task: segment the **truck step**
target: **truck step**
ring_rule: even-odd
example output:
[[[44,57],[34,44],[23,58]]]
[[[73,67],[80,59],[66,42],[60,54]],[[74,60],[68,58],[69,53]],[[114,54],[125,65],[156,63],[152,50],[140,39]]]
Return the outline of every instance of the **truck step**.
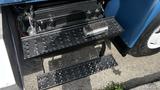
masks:
[[[81,63],[65,68],[60,69],[39,75],[37,77],[38,84],[38,88],[41,90],[45,90],[49,88],[57,86],[71,81],[86,77],[90,75],[94,74],[105,69],[113,67],[117,65],[117,63],[113,57],[112,55],[107,55],[109,56],[104,56],[100,58],[96,58],[88,61],[86,62]]]
[[[23,51],[24,57],[24,59],[26,59],[42,55],[57,51],[71,47],[78,46],[85,44],[91,44],[91,42],[95,42],[96,41],[101,40],[107,37],[112,37],[116,36],[122,32],[123,30],[122,28],[117,22],[114,18],[115,17],[109,17],[107,18],[100,19],[93,21],[84,23],[80,25],[75,25],[68,27],[60,29],[50,31],[32,36],[23,37],[21,38]],[[91,24],[92,23],[104,22],[105,20],[105,23],[108,27],[108,29],[105,34],[101,34],[90,37],[86,37],[85,32],[84,34],[83,28],[87,25]]]

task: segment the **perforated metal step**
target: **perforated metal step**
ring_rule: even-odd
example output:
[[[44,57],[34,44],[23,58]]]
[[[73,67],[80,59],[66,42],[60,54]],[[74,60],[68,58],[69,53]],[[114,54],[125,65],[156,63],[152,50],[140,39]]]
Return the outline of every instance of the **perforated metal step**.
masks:
[[[105,69],[110,68],[117,65],[116,61],[114,59],[111,55],[107,56],[104,56],[100,58],[98,58],[85,62],[75,65],[65,68],[54,71],[48,72],[50,73],[45,73],[41,75],[37,76],[38,84],[38,88],[41,90],[45,90],[52,87],[66,83],[74,80],[86,77],[92,74],[94,74]]]
[[[109,17],[111,18],[106,18],[100,19],[93,21],[84,23],[80,25],[77,25],[68,27],[61,29],[54,30],[40,34],[38,34],[34,36],[30,36],[21,38],[22,42],[23,51],[24,57],[24,59],[30,58],[45,54],[57,51],[71,47],[72,47],[84,44],[90,44],[90,42],[94,42],[98,40],[104,39],[106,37],[112,37],[116,36],[124,30],[121,27],[113,17]],[[96,35],[88,38],[89,37],[86,37],[84,32],[82,28],[89,24],[93,23],[102,22],[102,21],[104,22],[105,20],[106,26],[107,24],[109,29],[108,29],[105,34]]]

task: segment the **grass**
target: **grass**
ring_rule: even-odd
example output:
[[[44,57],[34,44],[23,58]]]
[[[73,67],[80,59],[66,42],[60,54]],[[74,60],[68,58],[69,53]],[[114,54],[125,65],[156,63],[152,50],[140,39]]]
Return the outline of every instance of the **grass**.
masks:
[[[112,83],[107,85],[103,90],[124,90],[124,88],[122,84],[112,82]]]

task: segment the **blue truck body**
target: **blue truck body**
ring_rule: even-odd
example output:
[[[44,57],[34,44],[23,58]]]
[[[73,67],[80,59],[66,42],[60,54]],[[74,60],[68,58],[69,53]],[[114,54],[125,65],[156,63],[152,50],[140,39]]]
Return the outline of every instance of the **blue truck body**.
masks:
[[[148,26],[153,20],[160,12],[160,0],[111,0],[105,9],[105,15],[108,16],[115,16],[115,17],[117,20],[122,26],[125,30],[120,36],[121,38],[128,47],[131,48],[135,45],[137,41]],[[48,1],[46,0],[0,0],[0,4],[3,5],[13,4],[22,3],[37,2],[44,1]]]
[[[51,54],[45,55],[52,52],[57,52],[53,56],[54,57],[59,54],[61,59],[61,54],[65,54],[71,51],[72,48],[77,54],[82,49],[73,48],[82,43],[76,41],[82,38],[80,32],[84,31],[89,24],[79,25],[79,22],[76,26],[74,23],[72,28],[71,26],[72,33],[65,31],[68,30],[68,26],[61,29],[57,31],[52,30],[52,26],[56,30],[54,21],[56,18],[58,22],[57,26],[64,23],[69,22],[69,27],[73,15],[79,20],[79,13],[75,12],[70,14],[71,11],[61,14],[61,12],[69,11],[69,10],[76,11],[73,9],[72,4],[66,6],[60,5],[61,9],[57,4],[57,9],[53,10],[54,14],[57,12],[60,12],[60,14],[56,15],[58,17],[53,16],[48,5],[53,6],[53,4],[45,1],[53,1],[51,0],[0,0],[0,8],[1,6],[0,15],[0,48],[2,48],[2,58],[1,62],[0,69],[4,68],[8,72],[3,72],[0,78],[0,89],[6,87],[11,86],[11,88],[17,84],[20,89],[25,88],[23,78],[26,74],[30,74],[44,71],[44,73],[36,74],[38,87],[40,89],[46,89],[71,81],[82,78],[97,72],[95,68],[99,71],[104,68],[104,69],[113,67],[117,64],[114,59],[112,55],[104,55],[106,46],[105,40],[102,40],[102,44],[101,51],[98,46],[98,50],[93,50],[97,53],[93,55],[89,53],[92,49],[88,48],[86,55],[84,55],[91,59],[86,61],[86,63],[77,61],[82,58],[75,59],[77,63],[74,65],[69,65],[69,67],[59,67],[54,71],[49,70],[46,74],[43,63],[44,59],[52,58]],[[130,54],[129,50],[136,49],[134,52],[139,55],[132,55],[137,57],[155,54],[159,49],[159,47],[153,50],[146,45],[147,48],[138,48],[143,47],[144,42],[141,42],[141,46],[137,44],[138,40],[142,40],[146,38],[144,41],[148,42],[150,40],[145,37],[142,39],[140,39],[144,32],[148,31],[148,27],[152,24],[159,24],[158,20],[160,20],[160,18],[157,19],[157,16],[160,16],[160,0],[110,0],[104,8],[104,15],[107,17],[114,16],[115,18],[110,19],[106,18],[111,22],[107,22],[107,25],[110,25],[112,29],[108,29],[108,33],[112,34],[112,31],[115,32],[115,30],[119,31],[120,36],[113,38],[111,37],[113,43],[122,56],[126,56],[126,54]],[[34,25],[32,17],[32,8],[23,8],[22,4],[17,10],[16,6],[12,11],[13,6],[7,6],[10,5],[21,4],[23,3],[28,3],[36,4],[40,8],[36,9],[38,18],[36,23],[41,25],[38,26],[40,32],[41,31],[46,30],[46,33],[35,35],[38,34],[31,31],[36,31],[36,27],[33,27]],[[91,14],[89,10],[94,10],[96,13],[93,14],[93,18],[96,19],[94,15],[98,17],[97,13],[101,15],[100,19],[104,19],[100,10],[101,6],[94,6],[94,4],[98,5],[96,0],[93,5],[90,2],[78,4],[73,4],[75,8],[80,7],[85,4],[86,6],[90,5],[89,9],[85,7],[85,15],[89,14],[89,19]],[[83,37],[85,42],[81,44],[83,44],[87,43],[92,44],[87,41],[97,41],[97,38],[93,39]],[[49,27],[49,29],[53,31],[47,31],[46,28],[48,29],[43,22],[46,20],[46,17],[49,22],[45,22]],[[36,2],[42,2],[46,3],[40,7]],[[18,30],[22,29],[20,24],[26,25],[25,30]],[[157,34],[157,37],[153,39],[153,41],[158,41],[159,36]],[[96,23],[102,21],[95,21],[92,25],[101,25]],[[58,61],[56,64],[59,64],[59,59],[59,55],[57,59],[53,61]],[[119,25],[119,24],[124,28],[124,32]],[[82,24],[86,18],[86,17],[82,19]],[[99,27],[96,31],[102,31]],[[149,36],[148,32],[143,36]],[[103,31],[106,30],[106,23],[105,25]],[[105,36],[103,35],[98,35],[98,41],[100,36]],[[21,10],[22,7],[23,13],[19,13]],[[21,14],[17,16],[15,20],[16,14]],[[39,67],[33,68],[34,65]],[[15,23],[16,19],[19,22]],[[27,70],[24,75],[24,71],[27,69]],[[74,30],[81,30],[77,32]],[[148,44],[155,44],[152,42]],[[114,20],[117,19],[118,23]],[[47,10],[42,7],[46,8],[47,5]],[[62,17],[62,23],[60,22]],[[65,48],[70,50],[64,50]],[[66,65],[65,61],[63,65]],[[27,68],[23,68],[22,65]],[[81,69],[82,66],[85,69]],[[68,77],[69,73],[71,77]],[[29,35],[31,32],[32,36]],[[60,72],[66,72],[64,73],[59,73]],[[45,19],[44,21],[40,19]],[[152,21],[157,21],[153,23]],[[27,26],[26,24],[31,24]],[[63,44],[68,44],[66,46]],[[156,32],[154,31],[149,33]],[[159,28],[155,30],[159,30]],[[22,33],[23,35],[19,35]],[[67,40],[63,38],[67,38]],[[77,57],[71,58],[73,59]],[[158,44],[160,45],[159,41]]]
[[[133,48],[137,41],[148,26],[153,20],[160,12],[160,0],[111,0],[111,2],[107,6],[105,10],[105,15],[108,16],[115,16],[117,20],[122,26],[125,30],[120,36],[121,38],[129,48]]]

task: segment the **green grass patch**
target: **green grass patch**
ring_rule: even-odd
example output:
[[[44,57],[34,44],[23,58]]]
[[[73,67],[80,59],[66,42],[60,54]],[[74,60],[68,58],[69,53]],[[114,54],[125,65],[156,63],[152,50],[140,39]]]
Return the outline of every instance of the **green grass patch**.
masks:
[[[122,84],[111,82],[113,83],[108,84],[103,90],[124,90],[124,88]]]

